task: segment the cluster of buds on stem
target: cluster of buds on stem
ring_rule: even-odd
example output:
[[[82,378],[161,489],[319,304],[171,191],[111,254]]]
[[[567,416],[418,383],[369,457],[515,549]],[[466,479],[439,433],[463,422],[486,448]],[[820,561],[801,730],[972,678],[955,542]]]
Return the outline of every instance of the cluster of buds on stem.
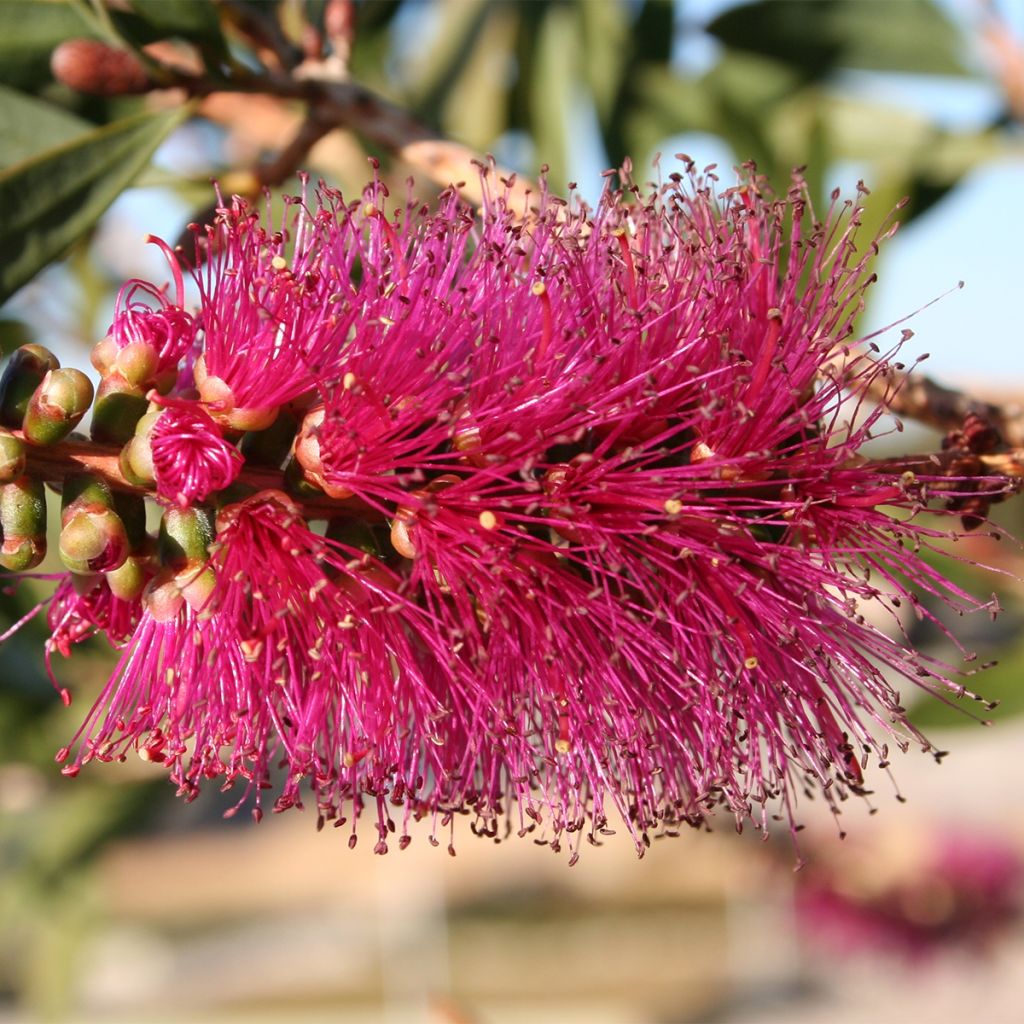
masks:
[[[378,852],[418,817],[444,828],[461,812],[487,837],[515,832],[576,854],[582,837],[597,845],[618,815],[642,852],[652,834],[702,822],[718,805],[763,829],[777,806],[795,827],[794,789],[819,789],[831,805],[864,790],[871,761],[887,763],[889,744],[930,746],[904,716],[897,684],[912,682],[948,699],[968,693],[955,671],[893,640],[866,616],[868,606],[935,617],[919,590],[964,610],[978,605],[920,556],[952,533],[924,515],[929,501],[968,500],[983,464],[959,475],[944,464],[869,461],[858,452],[883,415],[863,402],[896,352],[848,359],[841,381],[828,370],[850,335],[870,273],[856,241],[858,209],[838,201],[817,221],[801,181],[776,200],[751,171],[727,191],[690,170],[651,190],[608,188],[596,210],[541,194],[526,217],[484,176],[485,208],[477,217],[448,191],[434,211],[411,196],[392,211],[379,181],[352,204],[327,187],[290,199],[277,229],[243,200],[222,201],[213,224],[196,227],[190,306],[180,256],[165,245],[173,288],[129,281],[92,363],[101,376],[88,441],[66,437],[91,401],[86,379],[32,346],[13,356],[3,386],[4,565],[25,570],[41,553],[41,478],[63,486],[61,555],[70,571],[48,608],[54,651],[100,631],[122,650],[120,663],[61,760],[70,775],[87,763],[138,755],[163,765],[187,799],[209,778],[241,787],[256,816],[283,765],[275,811],[313,799],[321,825],[376,814]],[[145,499],[162,509],[158,537],[145,532]],[[985,494],[1010,485],[986,474]]]

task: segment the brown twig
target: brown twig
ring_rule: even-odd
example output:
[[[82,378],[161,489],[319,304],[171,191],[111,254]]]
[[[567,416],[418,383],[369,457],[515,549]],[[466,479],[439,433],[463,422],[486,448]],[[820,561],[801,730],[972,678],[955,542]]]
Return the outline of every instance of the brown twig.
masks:
[[[131,484],[125,477],[120,464],[120,448],[74,437],[52,446],[37,446],[26,444],[26,474],[34,479],[60,485],[70,473],[87,473],[102,480],[114,491],[152,498],[156,497],[154,490]],[[297,496],[289,492],[289,497],[302,508],[308,520],[327,519],[347,515],[378,519],[380,515],[357,499],[333,499],[323,494]],[[280,470],[247,462],[236,482],[255,491],[272,490],[287,491],[284,475]],[[14,431],[16,436],[22,436],[21,431]]]
[[[484,160],[470,147],[440,137],[403,109],[355,82],[337,79],[324,63],[307,61],[296,76],[267,71],[248,75],[238,74],[223,80],[176,71],[168,73],[172,84],[183,89],[191,96],[204,97],[219,92],[259,93],[306,102],[317,123],[329,129],[344,128],[353,131],[396,156],[443,189],[454,185],[473,205],[481,205],[484,197],[480,174],[493,172],[501,182],[508,182],[508,203],[525,214],[536,201],[538,190],[535,184],[519,177],[512,171]]]
[[[87,473],[104,481],[112,490],[152,498],[157,496],[152,489],[133,485],[125,477],[120,464],[120,448],[74,437],[51,446],[26,445],[26,474],[35,479],[60,485],[70,473]],[[287,487],[284,473],[278,469],[246,462],[237,480],[238,484],[253,491],[274,490],[287,491],[309,520],[329,519],[339,516],[351,516],[378,521],[383,518],[380,512],[356,498],[333,499],[324,494],[295,495]],[[870,468],[880,474],[900,475],[908,470],[929,477],[948,473],[956,453],[945,451],[940,453],[908,455],[870,461]],[[1014,451],[979,457],[985,474],[980,479],[1024,480],[1024,449],[1019,448]],[[759,496],[767,498],[780,486],[770,480],[753,484]],[[14,431],[16,436],[22,436],[21,431]]]
[[[872,378],[867,390],[871,396],[883,402],[894,415],[911,419],[946,432],[960,429],[970,413],[980,417],[997,430],[1005,444],[1014,449],[1024,448],[1024,409],[1015,404],[998,404],[975,398],[960,390],[944,385],[921,373],[892,370]]]
[[[865,375],[865,364],[875,358],[862,347],[843,348],[833,355],[827,366],[827,373],[841,383],[855,378],[868,381],[864,387],[867,395],[883,405],[896,416],[913,420],[935,428],[945,433],[962,429],[968,416],[972,414],[984,420],[999,433],[1002,443],[1010,449],[1024,449],[1024,408],[1016,404],[999,404],[975,398],[963,391],[941,384],[924,374],[887,364],[879,373]]]

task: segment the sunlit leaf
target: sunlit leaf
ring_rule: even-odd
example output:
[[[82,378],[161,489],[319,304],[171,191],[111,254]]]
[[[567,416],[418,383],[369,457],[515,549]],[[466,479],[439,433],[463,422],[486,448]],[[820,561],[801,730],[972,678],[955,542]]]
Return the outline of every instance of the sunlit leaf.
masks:
[[[5,300],[91,228],[116,197],[137,177],[161,142],[190,114],[190,108],[139,115],[101,128],[0,172],[0,208],[5,212],[0,222],[0,251],[5,254],[0,271],[0,302]]]
[[[625,6],[617,3],[595,3],[579,0],[576,7],[579,17],[583,70],[599,119],[606,123],[615,105],[630,54],[630,48],[623,44],[629,37]]]
[[[534,139],[539,159],[550,167],[550,179],[555,192],[564,192],[569,172],[569,137],[572,127],[575,74],[573,55],[576,51],[573,16],[569,8],[551,4],[541,26],[531,88],[531,109]]]

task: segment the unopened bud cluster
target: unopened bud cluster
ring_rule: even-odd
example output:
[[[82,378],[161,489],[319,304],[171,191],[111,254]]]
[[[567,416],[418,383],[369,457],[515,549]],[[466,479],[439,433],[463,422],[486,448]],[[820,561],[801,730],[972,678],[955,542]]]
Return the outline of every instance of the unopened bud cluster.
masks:
[[[114,598],[126,602],[141,601],[157,615],[166,617],[186,599],[201,605],[195,580],[204,570],[213,514],[204,508],[168,510],[162,515],[158,540],[147,533],[145,497],[129,488],[113,488],[104,476],[74,469],[55,477],[52,471],[45,475],[61,495],[58,552],[81,595],[103,584]],[[0,524],[4,541],[0,564],[17,573],[38,566],[46,555],[46,490],[42,479],[29,473],[32,448],[57,449],[87,412],[93,399],[93,386],[81,370],[60,367],[55,355],[39,345],[27,345],[13,353],[0,383],[0,411],[5,429],[0,429]],[[159,409],[147,414],[146,392],[156,385],[157,354],[147,343],[135,342],[113,353],[109,338],[96,345],[92,360],[103,376],[93,409],[91,435],[97,442],[125,441],[120,465],[133,467],[132,452],[143,464],[148,457],[147,430],[160,414]],[[125,484],[153,485],[152,472],[123,472]]]

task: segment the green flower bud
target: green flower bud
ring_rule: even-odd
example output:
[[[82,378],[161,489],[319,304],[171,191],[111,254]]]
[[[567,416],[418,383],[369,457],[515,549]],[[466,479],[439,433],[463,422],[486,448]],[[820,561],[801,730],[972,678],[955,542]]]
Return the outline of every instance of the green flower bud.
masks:
[[[25,467],[25,454],[23,442],[18,438],[4,430],[0,429],[0,483],[9,483],[23,475]]]
[[[88,410],[93,398],[93,386],[85,374],[75,368],[61,368],[48,372],[30,399],[23,423],[25,439],[31,443],[44,446],[56,444],[70,433]]]
[[[201,507],[192,507],[184,509],[174,508],[166,510],[161,521],[158,539],[158,556],[161,565],[180,571],[193,563],[205,563],[208,557],[208,547],[214,536],[214,520],[210,511]]]
[[[272,425],[264,430],[246,432],[243,438],[240,447],[247,464],[254,464],[279,468],[291,450],[299,424],[295,417],[282,410]]]
[[[153,428],[162,413],[160,408],[151,406],[149,411],[140,418],[135,427],[135,436],[126,443],[120,455],[120,468],[126,480],[135,486],[150,487],[155,483],[155,471],[149,438]]]
[[[105,509],[114,509],[114,500],[112,492],[104,480],[86,473],[72,473],[65,476],[61,490],[62,525],[76,512],[84,508],[98,507]]]
[[[113,506],[124,525],[132,553],[138,552],[149,544],[151,539],[146,530],[146,508],[145,499],[140,495],[130,494],[122,492],[113,492]]]
[[[142,595],[151,577],[149,566],[151,562],[149,557],[142,555],[129,555],[121,566],[104,574],[110,589],[114,596],[126,601],[134,601]]]
[[[72,573],[87,574],[109,571],[123,564],[130,550],[126,529],[115,509],[115,499],[108,485],[97,477],[79,473],[67,475],[62,490],[61,531],[59,549],[62,560]]]
[[[120,470],[126,481],[134,486],[141,487],[151,487],[155,482],[155,471],[150,444],[147,438],[136,436],[129,440],[121,450],[119,461]]]
[[[125,445],[135,434],[137,425],[148,409],[148,402],[142,388],[131,383],[119,374],[115,373],[102,377],[94,404],[90,432],[92,439],[99,442]]]
[[[72,573],[82,573],[109,572],[123,565],[129,554],[128,539],[122,522],[114,511],[93,506],[76,512],[68,518],[61,531],[59,545],[61,559]]]
[[[20,347],[11,356],[0,383],[0,425],[16,429],[21,428],[32,396],[48,372],[59,368],[59,361],[54,354],[42,346],[31,344]]]
[[[44,484],[26,477],[0,486],[0,536],[2,543],[0,550],[0,566],[15,572],[25,571],[38,565],[46,554],[46,510]]]

